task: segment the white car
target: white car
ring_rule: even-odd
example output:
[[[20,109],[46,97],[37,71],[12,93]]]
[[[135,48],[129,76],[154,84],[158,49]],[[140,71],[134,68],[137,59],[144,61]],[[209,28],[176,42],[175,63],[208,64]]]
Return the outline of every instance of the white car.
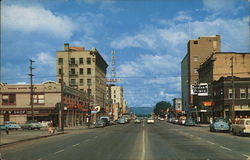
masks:
[[[148,124],[154,124],[154,119],[152,118],[148,118],[147,121]]]
[[[250,135],[250,119],[240,119],[234,124],[232,124],[232,130],[233,134],[237,135],[248,134]]]

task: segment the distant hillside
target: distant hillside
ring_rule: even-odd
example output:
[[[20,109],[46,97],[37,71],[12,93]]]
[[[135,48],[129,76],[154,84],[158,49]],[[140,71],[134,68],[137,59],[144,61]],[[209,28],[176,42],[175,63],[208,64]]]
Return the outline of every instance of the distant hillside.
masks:
[[[153,107],[131,107],[131,112],[135,113],[136,114],[140,114],[147,115],[151,113],[152,111],[153,113]]]

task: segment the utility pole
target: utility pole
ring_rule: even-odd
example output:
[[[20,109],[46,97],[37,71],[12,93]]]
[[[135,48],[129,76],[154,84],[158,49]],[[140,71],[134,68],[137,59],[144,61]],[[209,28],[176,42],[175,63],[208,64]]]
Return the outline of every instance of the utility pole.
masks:
[[[64,129],[64,121],[63,116],[64,104],[64,100],[63,102],[64,94],[63,96],[64,92],[64,78],[63,80],[64,74],[63,69],[63,65],[61,65],[61,100],[59,112],[58,119],[59,117],[59,127],[61,130],[62,132]]]
[[[34,74],[33,76],[32,72],[34,68],[32,66],[33,62],[36,62],[32,60],[32,59],[28,60],[30,61],[30,68],[29,66],[30,70],[30,75],[29,73],[30,79],[30,101],[31,107],[32,117],[32,121],[34,121],[34,113],[33,98],[33,78]]]
[[[233,68],[234,66],[233,65],[234,61],[233,60],[233,56],[230,58],[231,62],[231,76],[232,90],[232,101],[231,110],[230,117],[232,122],[234,122],[235,114],[235,108],[234,110],[235,102],[235,93],[234,78],[234,72]]]

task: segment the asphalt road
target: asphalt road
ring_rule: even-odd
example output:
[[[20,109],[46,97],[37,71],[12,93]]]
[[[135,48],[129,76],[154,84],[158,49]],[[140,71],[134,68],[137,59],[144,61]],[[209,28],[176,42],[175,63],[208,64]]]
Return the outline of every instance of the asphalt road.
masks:
[[[1,148],[2,158],[6,160],[85,160],[163,160],[217,160],[246,160],[250,155],[250,137],[240,137],[225,133],[210,133],[206,127],[188,127],[171,124],[164,121],[158,121],[154,124],[130,124],[110,126],[110,127],[76,131],[68,134],[20,143]]]

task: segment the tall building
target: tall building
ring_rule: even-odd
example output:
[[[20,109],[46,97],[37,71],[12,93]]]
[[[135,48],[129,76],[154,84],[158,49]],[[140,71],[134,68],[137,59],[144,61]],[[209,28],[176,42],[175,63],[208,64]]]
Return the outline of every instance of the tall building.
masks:
[[[181,74],[182,78],[181,82],[182,88],[182,102],[183,110],[187,112],[191,106],[192,107],[194,104],[194,98],[195,98],[191,93],[190,87],[195,84],[198,83],[198,73],[197,71],[201,63],[202,62],[210,55],[214,52],[220,52],[221,49],[220,44],[220,36],[218,35],[214,35],[216,36],[200,37],[197,39],[193,40],[189,40],[188,44],[187,45],[187,53],[185,57],[183,59],[181,63]]]
[[[99,52],[94,48],[91,50],[87,50],[83,47],[71,47],[68,43],[64,43],[64,51],[56,51],[56,66],[57,80],[61,83],[61,75],[63,72],[63,80],[66,85],[71,87],[76,88],[82,91],[86,91],[93,96],[94,100],[94,106],[98,106],[105,107],[106,97],[106,72],[108,65]]]

